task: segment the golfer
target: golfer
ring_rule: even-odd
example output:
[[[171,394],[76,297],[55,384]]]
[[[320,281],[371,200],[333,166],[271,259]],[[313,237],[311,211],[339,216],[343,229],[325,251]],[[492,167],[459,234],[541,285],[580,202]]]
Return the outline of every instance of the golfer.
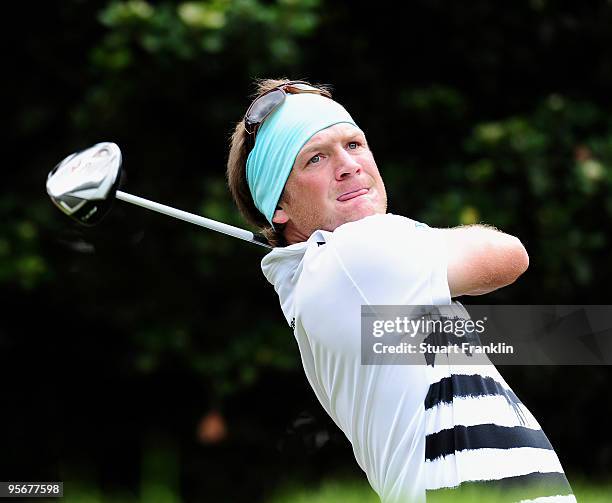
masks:
[[[387,201],[386,189],[364,133],[343,106],[332,100],[329,91],[302,81],[266,80],[259,83],[258,94],[232,136],[227,169],[229,188],[242,215],[261,230],[275,247],[262,261],[263,272],[278,294],[282,311],[297,340],[305,373],[321,405],[351,442],[356,460],[383,503],[421,502],[437,491],[461,491],[463,487],[509,485],[523,489],[528,501],[575,502],[558,457],[536,420],[515,395],[493,365],[361,365],[360,339],[361,305],[450,305],[455,296],[484,294],[513,283],[528,267],[528,256],[519,239],[482,225],[438,230],[405,217],[386,213]]]

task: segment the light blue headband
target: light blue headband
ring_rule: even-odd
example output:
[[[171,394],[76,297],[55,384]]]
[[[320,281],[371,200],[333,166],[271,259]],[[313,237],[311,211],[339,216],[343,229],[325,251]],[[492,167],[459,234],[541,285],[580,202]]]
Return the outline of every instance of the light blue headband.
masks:
[[[257,131],[256,142],[247,159],[246,168],[247,180],[255,205],[271,224],[277,205],[298,153],[311,137],[322,130],[339,123],[349,123],[357,126],[350,115],[341,105],[330,99],[317,94],[301,93],[287,95],[285,101],[265,120]]]

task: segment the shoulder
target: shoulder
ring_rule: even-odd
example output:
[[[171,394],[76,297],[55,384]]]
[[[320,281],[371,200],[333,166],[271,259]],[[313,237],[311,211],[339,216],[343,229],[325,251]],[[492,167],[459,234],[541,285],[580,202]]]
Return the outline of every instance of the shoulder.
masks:
[[[433,230],[424,224],[402,216],[390,214],[370,216],[355,222],[347,223],[337,228],[332,234],[328,242],[344,260],[351,261],[383,262],[397,258],[405,259],[410,250],[416,250],[425,246]]]
[[[377,303],[406,303],[415,302],[425,304],[432,304],[432,298],[441,303],[448,303],[448,287],[446,281],[447,260],[444,241],[439,230],[405,217],[391,214],[371,216],[356,222],[348,223],[336,229],[327,243],[328,253],[333,255],[336,262],[345,275],[363,292],[365,297]]]
[[[395,235],[408,232],[427,227],[426,225],[403,216],[388,213],[369,216],[357,221],[345,223],[337,228],[333,233],[334,239],[349,239],[353,238],[362,239],[372,235],[389,239],[393,239]]]

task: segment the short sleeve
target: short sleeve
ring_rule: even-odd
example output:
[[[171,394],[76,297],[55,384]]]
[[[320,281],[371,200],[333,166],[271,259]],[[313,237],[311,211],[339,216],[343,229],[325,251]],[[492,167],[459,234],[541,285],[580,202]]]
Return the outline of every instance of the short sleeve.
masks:
[[[337,228],[328,242],[341,268],[353,287],[357,289],[365,304],[416,305],[446,305],[452,303],[447,278],[447,257],[445,241],[441,231],[402,216],[386,214],[374,215],[358,221],[345,224]]]

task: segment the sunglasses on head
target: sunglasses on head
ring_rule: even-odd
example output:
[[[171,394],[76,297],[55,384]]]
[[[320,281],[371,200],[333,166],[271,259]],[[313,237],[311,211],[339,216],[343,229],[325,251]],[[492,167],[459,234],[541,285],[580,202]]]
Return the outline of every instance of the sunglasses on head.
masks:
[[[267,117],[283,103],[286,98],[287,94],[312,93],[331,98],[331,94],[327,91],[313,86],[303,81],[292,81],[280,85],[268,91],[254,100],[249,107],[244,118],[244,127],[246,131],[251,139],[253,145],[259,127]]]

